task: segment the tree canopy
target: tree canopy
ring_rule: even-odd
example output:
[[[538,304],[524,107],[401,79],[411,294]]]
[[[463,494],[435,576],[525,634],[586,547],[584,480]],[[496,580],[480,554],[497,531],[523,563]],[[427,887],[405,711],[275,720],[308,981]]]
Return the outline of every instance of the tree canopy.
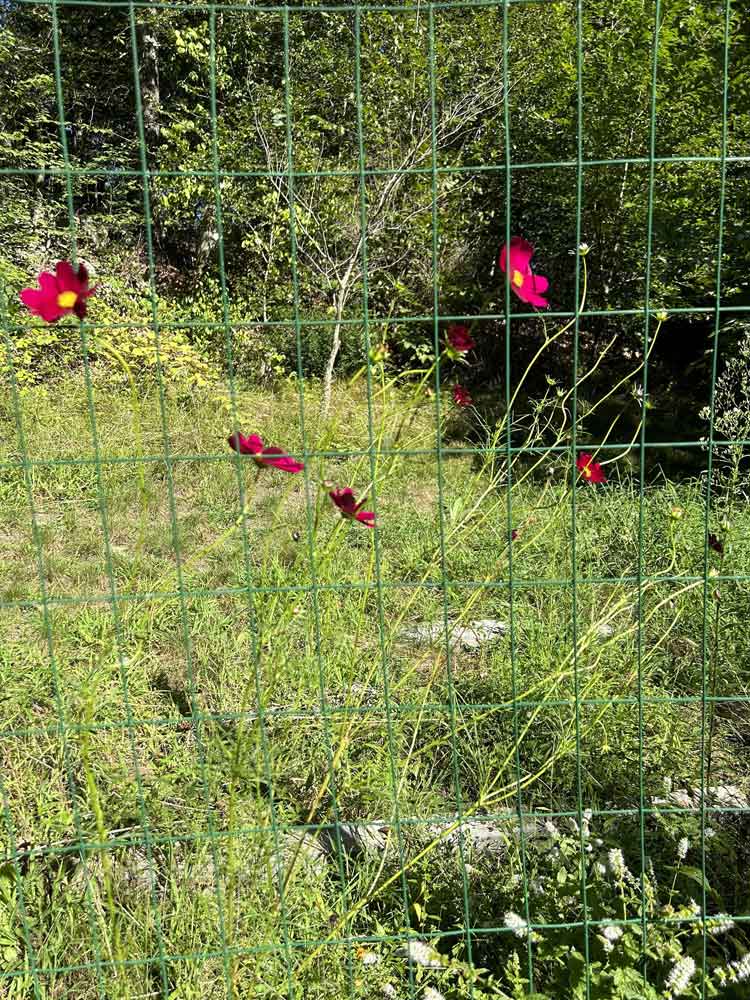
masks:
[[[110,323],[149,323],[149,248],[160,317],[168,323],[183,324],[187,340],[221,359],[224,333],[195,324],[222,323],[222,262],[238,364],[257,374],[259,359],[270,354],[283,366],[295,368],[295,277],[303,335],[303,367],[320,373],[340,340],[339,368],[361,361],[364,264],[372,331],[407,354],[426,354],[434,337],[431,323],[396,321],[433,312],[433,194],[438,233],[435,269],[441,315],[502,314],[505,295],[496,264],[509,209],[513,228],[536,245],[536,267],[551,280],[552,309],[574,308],[578,194],[579,57],[581,113],[581,238],[592,245],[588,308],[642,310],[649,248],[651,306],[710,309],[715,305],[724,122],[724,5],[665,0],[657,27],[653,0],[588,0],[579,37],[575,2],[511,4],[505,50],[502,6],[478,6],[330,11],[308,5],[289,12],[286,51],[284,9],[217,7],[213,18],[206,5],[140,8],[9,3],[0,26],[4,171],[0,177],[4,238],[1,268],[9,290],[58,256],[69,256],[72,224],[79,253],[103,279]],[[747,305],[750,257],[745,211],[750,199],[750,16],[735,4],[730,25],[721,304]],[[589,319],[581,332],[584,344],[616,330],[636,349],[643,332],[643,316]],[[477,323],[487,374],[497,371],[497,319]],[[506,97],[511,164],[511,205],[506,205]],[[297,269],[292,268],[289,195],[293,188]],[[654,46],[658,57],[652,121]],[[144,225],[146,187],[152,226]],[[136,66],[141,109],[137,115]]]

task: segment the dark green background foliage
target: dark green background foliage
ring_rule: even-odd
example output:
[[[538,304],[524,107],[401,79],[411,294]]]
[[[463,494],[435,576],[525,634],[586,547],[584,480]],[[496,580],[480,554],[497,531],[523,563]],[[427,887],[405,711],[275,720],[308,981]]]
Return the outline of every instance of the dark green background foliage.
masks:
[[[217,120],[225,262],[233,320],[250,324],[236,329],[236,366],[250,374],[297,365],[291,326],[264,328],[259,324],[293,317],[282,20],[279,12],[219,10],[216,43]],[[113,322],[148,322],[146,240],[128,8],[59,7],[63,94],[80,255],[94,265]],[[211,63],[207,9],[138,9],[140,72],[151,191],[160,316],[169,322],[221,321],[209,90]],[[440,312],[446,316],[501,313],[505,302],[495,263],[505,227],[502,7],[468,7],[435,12]],[[651,0],[593,0],[584,4],[583,131],[583,173],[582,236],[592,246],[589,307],[639,309],[644,305],[654,4]],[[429,315],[432,309],[431,250],[431,125],[426,11],[363,13],[361,45],[362,114],[366,171],[414,171],[367,174],[369,300],[373,317]],[[651,305],[710,309],[715,304],[723,82],[723,17],[719,4],[664,0],[659,29]],[[302,318],[357,320],[362,308],[354,14],[317,11],[310,6],[290,16],[292,131],[295,186]],[[539,2],[510,7],[508,67],[513,177],[512,227],[537,245],[536,268],[551,278],[551,308],[568,311],[574,307],[577,136],[576,7],[572,2]],[[69,233],[54,77],[50,6],[9,4],[0,27],[1,119],[5,172],[0,179],[3,244],[2,271],[12,289],[29,280],[39,265],[69,254]],[[736,3],[731,25],[727,170],[722,305],[747,305],[750,250],[742,219],[750,194],[750,14]],[[674,372],[702,358],[713,323],[699,315],[672,322],[656,351],[652,391],[675,392]],[[625,353],[642,341],[642,316],[587,319],[581,333],[584,352],[619,331]],[[374,330],[408,354],[431,348],[431,323],[392,323]],[[497,376],[501,362],[498,320],[476,323],[483,366],[476,381]],[[334,326],[306,327],[304,364],[309,374],[323,371]],[[354,321],[342,327],[341,370],[362,360],[362,331]],[[191,328],[190,340],[223,364],[223,334]],[[518,165],[556,163],[542,170]]]

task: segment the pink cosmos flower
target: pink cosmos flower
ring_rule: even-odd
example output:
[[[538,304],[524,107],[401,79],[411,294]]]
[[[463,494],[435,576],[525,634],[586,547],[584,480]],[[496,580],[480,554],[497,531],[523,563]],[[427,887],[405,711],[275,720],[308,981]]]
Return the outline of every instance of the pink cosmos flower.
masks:
[[[362,511],[361,509],[366,501],[362,500],[357,504],[355,496],[351,488],[347,487],[345,488],[336,488],[329,493],[331,500],[338,509],[344,518],[358,521],[368,527],[374,528],[375,524],[375,516],[373,512]]]
[[[271,466],[289,473],[298,473],[304,469],[304,464],[294,459],[280,448],[269,446],[264,446],[262,439],[257,435],[244,436],[238,432],[228,437],[228,443],[233,449],[241,454],[250,455],[259,467]]]
[[[512,289],[521,300],[539,308],[547,308],[549,304],[542,293],[546,292],[549,286],[549,280],[545,277],[533,274],[530,267],[530,262],[535,249],[523,238],[516,236],[511,239],[508,252],[508,244],[504,245],[500,254],[499,265],[503,273],[507,273]],[[510,257],[509,270],[506,269]]]
[[[475,343],[470,335],[467,326],[460,324],[451,324],[447,330],[447,337],[450,347],[459,354],[467,352],[475,347]]]
[[[96,292],[88,287],[88,274],[84,265],[80,263],[77,273],[68,261],[61,261],[56,264],[55,273],[43,272],[39,275],[39,289],[27,288],[21,291],[19,297],[32,313],[41,317],[45,322],[54,323],[63,316],[73,312],[81,321],[86,316],[87,298]]]
[[[467,389],[458,384],[453,387],[453,399],[456,405],[460,407],[468,407],[473,405],[473,398]]]
[[[607,479],[600,464],[593,461],[592,455],[583,452],[578,458],[575,465],[585,481],[591,484],[607,483]]]

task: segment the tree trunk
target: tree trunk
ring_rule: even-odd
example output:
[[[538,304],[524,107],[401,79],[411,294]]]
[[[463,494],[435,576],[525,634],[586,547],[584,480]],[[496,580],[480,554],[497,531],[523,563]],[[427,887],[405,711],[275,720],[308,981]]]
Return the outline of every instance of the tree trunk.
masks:
[[[139,50],[140,85],[144,134],[147,162],[151,168],[158,166],[157,158],[160,139],[160,94],[158,60],[158,39],[154,26],[147,23],[140,23],[137,27]],[[160,231],[158,205],[158,197],[151,201],[154,239],[160,242]]]
[[[138,29],[140,56],[140,79],[144,129],[148,152],[152,157],[157,150],[160,134],[160,95],[158,61],[158,40],[154,28],[147,24],[139,24]]]

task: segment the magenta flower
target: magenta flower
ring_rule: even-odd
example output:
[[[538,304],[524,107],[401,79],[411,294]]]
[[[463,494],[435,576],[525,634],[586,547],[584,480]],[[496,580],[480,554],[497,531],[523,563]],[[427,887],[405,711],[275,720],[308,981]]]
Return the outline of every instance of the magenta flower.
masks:
[[[244,436],[237,431],[228,438],[229,445],[236,451],[244,455],[250,455],[259,467],[268,466],[274,467],[288,473],[298,473],[304,469],[304,464],[294,459],[280,448],[271,446],[264,446],[262,439],[257,435]]]
[[[467,326],[460,324],[451,324],[447,330],[447,337],[450,347],[459,354],[465,353],[474,348],[476,344],[470,335]]]
[[[458,384],[453,387],[453,399],[455,404],[460,407],[468,407],[473,405],[473,398],[467,389]]]
[[[539,308],[547,308],[549,304],[542,294],[547,291],[549,284],[548,279],[542,276],[534,275],[529,264],[534,253],[534,248],[523,238],[516,236],[511,239],[508,252],[508,244],[504,245],[500,253],[499,264],[502,271],[507,274],[513,291],[521,300]],[[510,258],[508,271],[508,257]]]
[[[594,461],[591,454],[583,453],[576,459],[576,467],[585,481],[591,484],[607,483],[607,478],[600,464]]]
[[[366,501],[362,500],[357,504],[355,496],[351,488],[348,487],[344,488],[336,488],[329,493],[331,500],[338,509],[343,517],[350,520],[356,520],[368,527],[374,528],[375,524],[375,516],[373,512],[362,511],[361,509]]]
[[[86,316],[87,298],[96,292],[88,287],[88,274],[84,265],[80,263],[77,273],[68,261],[61,261],[56,264],[55,273],[43,272],[38,276],[39,288],[25,288],[19,294],[22,303],[28,307],[32,314],[40,316],[45,322],[54,323],[63,316],[73,312],[81,321]]]

